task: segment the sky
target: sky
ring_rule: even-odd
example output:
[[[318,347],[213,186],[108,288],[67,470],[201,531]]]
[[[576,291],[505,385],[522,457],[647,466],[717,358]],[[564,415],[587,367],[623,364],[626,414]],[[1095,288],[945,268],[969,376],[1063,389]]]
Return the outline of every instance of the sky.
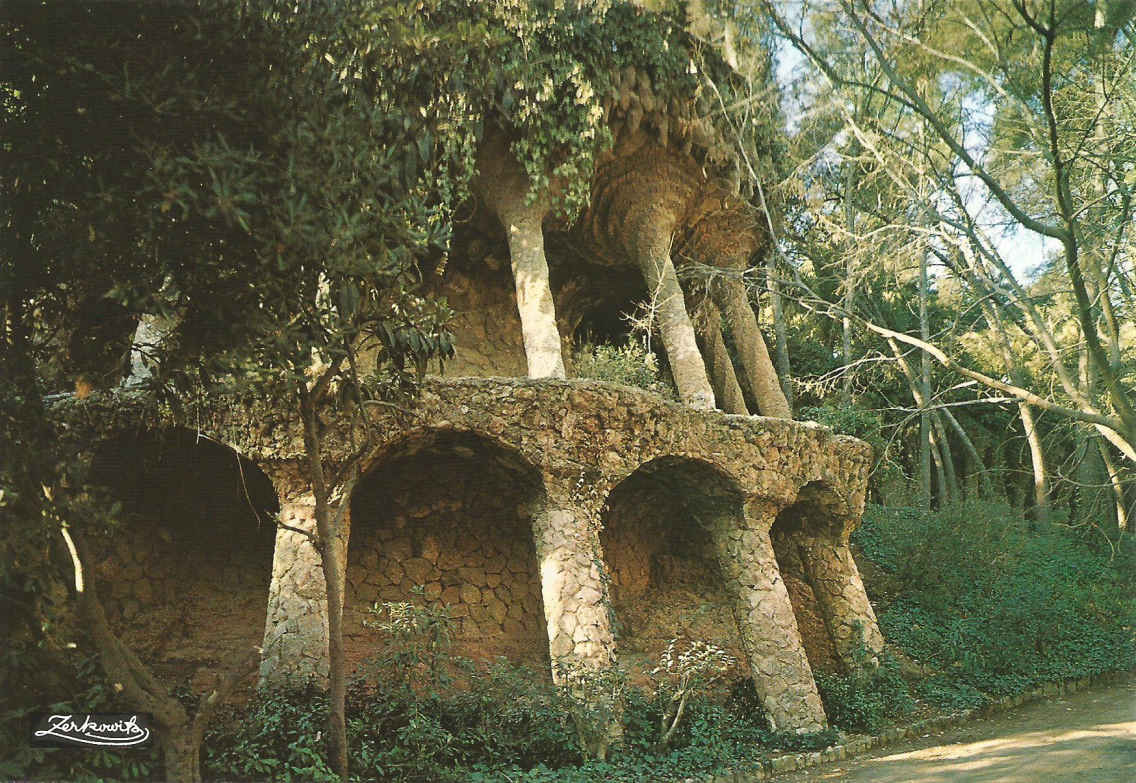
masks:
[[[1025,284],[1037,277],[1046,259],[1051,257],[1058,249],[1056,241],[1017,225],[1013,231],[1000,233],[992,231],[991,240],[1019,281]],[[809,108],[795,101],[792,91],[785,88],[798,76],[805,63],[804,57],[791,45],[779,39],[775,55],[777,64],[776,77],[779,85],[782,89],[782,110],[790,132],[796,127],[798,118]],[[967,139],[967,146],[972,147],[977,143],[977,139]],[[976,193],[976,199],[986,195]]]

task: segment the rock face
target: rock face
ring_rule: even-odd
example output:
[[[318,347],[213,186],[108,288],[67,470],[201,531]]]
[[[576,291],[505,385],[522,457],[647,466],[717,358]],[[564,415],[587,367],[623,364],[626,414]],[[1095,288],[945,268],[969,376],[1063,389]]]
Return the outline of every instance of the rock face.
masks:
[[[477,657],[505,655],[556,669],[558,662],[597,668],[652,655],[674,634],[701,635],[738,653],[777,729],[810,730],[826,724],[809,661],[850,663],[860,641],[876,652],[883,642],[847,544],[863,510],[870,451],[866,444],[809,423],[696,410],[639,390],[591,381],[472,379],[428,379],[412,412],[369,405],[370,431],[380,433],[378,445],[362,456],[360,478],[348,499],[346,621],[348,658],[359,663],[383,643],[376,632],[361,628],[366,611],[376,601],[427,601],[446,606],[456,621],[458,647]],[[317,554],[303,535],[280,527],[274,551],[264,624],[262,683],[327,677],[327,599]],[[194,414],[195,424],[264,472],[276,489],[282,523],[301,530],[314,529],[314,506],[302,468],[302,433],[291,414],[258,401],[231,401]],[[144,417],[158,426],[173,425],[169,414],[125,393],[57,405],[61,432],[82,447]],[[358,458],[359,444],[366,442],[355,410],[321,411],[330,473]],[[146,591],[132,585],[129,598],[140,602]]]

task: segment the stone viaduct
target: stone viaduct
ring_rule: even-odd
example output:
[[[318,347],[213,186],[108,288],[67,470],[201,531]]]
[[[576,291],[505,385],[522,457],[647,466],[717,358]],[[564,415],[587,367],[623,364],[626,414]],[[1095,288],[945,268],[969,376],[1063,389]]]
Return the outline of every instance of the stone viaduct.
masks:
[[[372,600],[427,600],[449,607],[460,636],[480,652],[595,667],[611,666],[634,642],[625,618],[660,595],[653,591],[677,569],[703,567],[714,573],[708,594],[718,599],[726,620],[714,629],[733,640],[773,724],[779,729],[816,730],[826,723],[809,658],[824,647],[848,664],[861,642],[879,651],[883,642],[849,548],[849,536],[862,516],[871,449],[813,423],[700,411],[630,387],[583,380],[427,379],[420,397],[410,409],[382,404],[320,412],[331,471],[360,467],[353,491],[342,493],[348,538],[337,543],[347,553],[346,620],[349,655],[355,663],[363,659],[376,642],[361,630],[361,619]],[[272,526],[273,513],[247,517],[263,526],[257,544],[224,527],[209,534],[199,556],[178,548],[176,539],[164,550],[154,530],[138,529],[125,546],[109,547],[100,572],[127,606],[163,596],[172,603],[186,600],[196,582],[216,591],[215,605],[193,633],[209,634],[225,613],[223,596],[241,593],[245,602],[219,644],[261,644],[262,683],[298,682],[327,677],[327,598],[317,554],[304,535]],[[107,484],[128,495],[122,478],[141,469],[130,455],[157,432],[178,432],[191,449],[205,443],[240,482],[229,505],[279,509],[279,521],[301,530],[314,530],[314,503],[303,468],[302,432],[293,415],[262,400],[234,400],[178,416],[138,392],[97,393],[83,401],[65,397],[54,404],[61,435],[90,456]],[[202,530],[224,517],[222,481],[172,464],[164,477],[140,479],[155,485],[144,503],[166,503]],[[260,553],[255,564],[239,552],[211,572],[204,561],[233,549]],[[159,586],[158,573],[185,566],[164,588]],[[163,524],[157,509],[140,509],[148,524]],[[816,625],[804,639],[805,614],[811,614]],[[115,615],[124,629],[130,617]]]

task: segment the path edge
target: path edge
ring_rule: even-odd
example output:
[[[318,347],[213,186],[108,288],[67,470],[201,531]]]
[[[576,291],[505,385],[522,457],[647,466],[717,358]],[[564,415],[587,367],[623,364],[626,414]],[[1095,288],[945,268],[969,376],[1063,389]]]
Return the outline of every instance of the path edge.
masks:
[[[1014,708],[1046,699],[1074,693],[1098,686],[1122,681],[1129,678],[1136,668],[1047,683],[1018,694],[996,698],[986,705],[940,715],[914,722],[906,726],[889,728],[875,735],[853,735],[841,742],[819,751],[784,754],[761,760],[760,765],[741,769],[729,769],[702,775],[683,778],[683,783],[752,783],[769,780],[780,774],[806,769],[828,763],[854,758],[871,750],[889,746],[905,740],[918,738],[926,734],[952,728],[977,718],[985,718]]]

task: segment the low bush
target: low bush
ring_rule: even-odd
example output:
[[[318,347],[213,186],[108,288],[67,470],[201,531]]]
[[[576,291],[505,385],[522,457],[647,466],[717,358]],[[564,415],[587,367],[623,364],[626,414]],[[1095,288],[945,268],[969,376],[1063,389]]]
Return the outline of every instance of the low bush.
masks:
[[[759,762],[761,747],[806,751],[828,746],[836,739],[834,730],[810,735],[772,733],[749,680],[740,681],[730,698],[720,703],[701,694],[688,700],[686,714],[665,751],[659,752],[660,722],[670,695],[631,688],[626,691],[623,742],[607,762],[588,761],[581,754],[564,692],[528,670],[503,661],[468,672],[468,687],[445,686],[423,694],[394,681],[375,684],[354,681],[348,693],[348,728],[352,779],[411,782],[480,781],[635,781],[684,776],[725,766],[741,767]],[[333,779],[322,755],[322,728],[327,715],[326,695],[317,689],[258,693],[246,706],[226,708],[206,737],[202,768],[206,779],[296,781]]]
[[[991,502],[963,503],[930,513],[904,509],[871,508],[854,539],[867,557],[892,575],[894,600],[879,615],[884,635],[914,659],[938,671],[940,675],[920,686],[919,695],[945,707],[974,706],[986,697],[1016,693],[1045,682],[1128,668],[1136,662],[1136,580],[1131,542],[1121,542],[1120,550],[1104,547],[1064,526],[1033,529],[1018,511]]]
[[[847,674],[828,674],[821,672],[816,674],[817,684],[830,724],[848,731],[870,733],[875,732],[896,719],[911,712],[915,705],[907,684],[900,675],[896,661],[885,654],[877,666],[862,666]]]
[[[586,343],[576,348],[573,355],[576,377],[603,381],[636,387],[658,394],[669,399],[676,399],[673,387],[662,378],[657,357],[639,342],[633,339],[622,345]]]

